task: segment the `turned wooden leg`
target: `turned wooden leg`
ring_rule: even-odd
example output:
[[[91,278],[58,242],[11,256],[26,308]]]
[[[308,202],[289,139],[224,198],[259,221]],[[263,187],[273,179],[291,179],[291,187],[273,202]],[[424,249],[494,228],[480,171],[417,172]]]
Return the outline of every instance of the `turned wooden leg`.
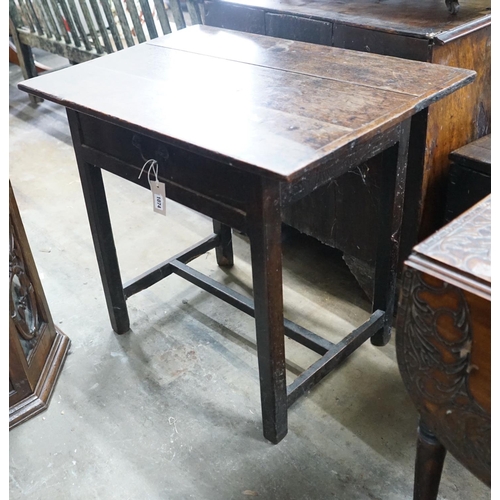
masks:
[[[278,184],[259,180],[256,190],[253,211],[249,216],[249,234],[251,246],[251,252],[257,345],[263,426],[264,437],[273,443],[278,443],[287,433],[287,395],[285,367],[282,272],[280,194]]]
[[[437,498],[443,466],[446,454],[446,450],[431,431],[421,419],[418,430],[417,448],[415,466],[414,491],[414,500],[434,500]]]
[[[79,150],[81,146],[78,123],[78,115],[73,111],[68,109],[67,111],[81,182],[97,259],[105,296],[108,312],[113,330],[120,335],[130,330],[129,318],[126,303],[111,225],[101,170],[79,158]]]
[[[224,267],[232,267],[234,263],[233,253],[232,238],[232,231],[230,227],[219,222],[220,221],[213,220],[213,227],[214,233],[219,235],[220,239],[220,244],[215,248],[216,254],[216,259],[219,266]]]
[[[383,164],[384,172],[380,203],[381,211],[376,257],[374,290],[372,306],[373,311],[380,310],[385,311],[384,327],[371,337],[371,344],[378,346],[385,346],[390,340],[396,297],[396,284],[399,255],[399,245],[403,214],[410,125],[409,119],[402,123],[399,142],[385,152]]]

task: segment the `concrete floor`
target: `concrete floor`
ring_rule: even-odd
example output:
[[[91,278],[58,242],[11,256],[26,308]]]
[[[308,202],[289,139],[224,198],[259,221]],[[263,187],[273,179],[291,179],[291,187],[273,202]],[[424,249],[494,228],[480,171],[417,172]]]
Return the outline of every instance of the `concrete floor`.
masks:
[[[10,177],[54,321],[73,342],[48,410],[9,432],[10,498],[47,500],[92,499],[192,499],[213,500],[242,499],[252,496],[272,500],[360,499],[396,500],[411,499],[417,415],[400,379],[393,341],[383,349],[364,344],[341,367],[289,410],[289,435],[278,445],[271,445],[262,438],[253,320],[217,299],[174,276],[129,299],[132,330],[123,336],[114,335],[108,320],[64,109],[46,101],[34,108],[15,86],[22,78],[18,67],[10,65]],[[332,340],[339,339],[368,317],[369,304],[337,252],[308,238],[286,233],[284,249],[285,316]],[[133,277],[205,236],[212,230],[210,220],[169,201],[166,218],[152,212],[150,193],[104,172],[123,280]],[[219,269],[211,252],[193,263],[194,267],[248,295],[252,289],[248,240],[235,235],[235,267],[229,271]],[[477,500],[490,498],[490,491],[450,456],[446,459],[439,499]],[[288,381],[312,363],[316,355],[287,340]],[[43,62],[59,64],[49,57]]]

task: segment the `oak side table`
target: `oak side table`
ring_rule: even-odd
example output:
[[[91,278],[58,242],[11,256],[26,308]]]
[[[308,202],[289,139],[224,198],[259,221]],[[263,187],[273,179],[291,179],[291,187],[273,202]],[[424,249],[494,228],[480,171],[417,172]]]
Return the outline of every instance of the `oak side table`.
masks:
[[[369,337],[374,345],[384,345],[390,337],[395,295],[396,265],[405,188],[411,191],[412,185],[405,186],[410,119],[413,114],[474,80],[475,73],[471,71],[196,25],[92,61],[23,82],[18,88],[66,107],[108,309],[113,330],[121,335],[130,329],[126,298],[174,273],[255,317],[264,437],[276,444],[287,434],[287,412],[290,405],[310,389]],[[373,311],[369,319],[336,345],[283,318],[281,234],[281,208],[329,182],[373,156],[383,152],[383,216],[378,243]],[[167,260],[128,283],[122,284],[101,173],[101,168],[150,189],[148,176],[138,176],[144,165],[156,165],[158,181],[165,184],[167,197],[214,219],[214,233],[195,246]],[[233,266],[231,227],[246,233],[250,238],[254,301],[248,299],[186,265],[189,261],[215,247],[218,265]],[[286,387],[284,334],[320,354],[321,358]]]

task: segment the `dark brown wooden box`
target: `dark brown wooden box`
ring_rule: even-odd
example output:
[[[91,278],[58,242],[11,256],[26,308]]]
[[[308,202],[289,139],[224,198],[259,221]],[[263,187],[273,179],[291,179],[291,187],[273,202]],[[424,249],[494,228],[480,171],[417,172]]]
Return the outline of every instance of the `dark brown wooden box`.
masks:
[[[422,184],[420,199],[406,199],[405,209],[409,217],[407,226],[403,228],[402,257],[406,257],[415,243],[415,232],[421,241],[442,225],[444,219],[450,152],[490,132],[491,112],[491,25],[490,2],[483,0],[461,0],[459,14],[451,15],[442,0],[387,0],[383,2],[372,0],[314,0],[310,1],[286,0],[211,0],[206,3],[206,24],[214,26],[375,53],[472,69],[478,73],[476,82],[435,104],[413,118],[408,181]],[[371,277],[376,237],[379,180],[384,171],[378,167],[381,158],[376,158],[329,186],[321,188],[296,204],[282,216],[286,223],[344,252],[345,260],[367,293],[371,295]]]
[[[449,155],[452,162],[450,169],[446,205],[446,211],[445,220],[449,222],[470,208],[475,204],[491,193],[491,136],[487,135],[460,148]]]

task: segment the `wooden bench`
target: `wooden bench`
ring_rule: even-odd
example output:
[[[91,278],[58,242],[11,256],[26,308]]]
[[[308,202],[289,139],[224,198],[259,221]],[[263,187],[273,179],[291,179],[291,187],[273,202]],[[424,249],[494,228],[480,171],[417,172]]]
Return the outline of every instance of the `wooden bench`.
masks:
[[[203,16],[202,5],[198,0],[167,0],[147,0],[9,0],[9,31],[14,45],[17,59],[25,80],[37,76],[39,69],[33,58],[32,48],[37,48],[68,59],[72,63],[80,63],[135,45],[193,24],[201,24]],[[40,102],[39,98],[29,96],[33,103]]]

